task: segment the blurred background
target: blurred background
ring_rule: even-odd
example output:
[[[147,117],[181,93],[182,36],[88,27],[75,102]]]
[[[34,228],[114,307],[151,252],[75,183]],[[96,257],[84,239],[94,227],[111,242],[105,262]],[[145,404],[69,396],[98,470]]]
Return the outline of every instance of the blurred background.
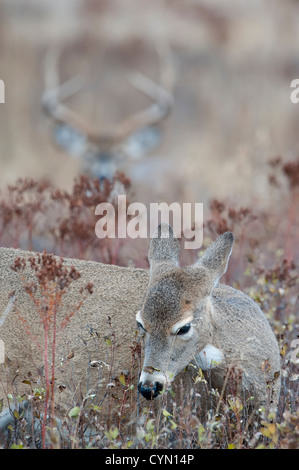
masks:
[[[110,132],[128,117],[148,108],[152,103],[148,96],[130,82],[136,71],[159,85],[163,76],[163,53],[167,59],[164,64],[173,103],[170,113],[163,120],[159,135],[150,135],[149,150],[116,159],[115,167],[130,177],[134,199],[141,202],[156,201],[206,202],[212,198],[224,198],[239,204],[272,205],[268,182],[269,160],[280,156],[290,160],[298,155],[299,106],[290,102],[290,81],[299,77],[299,2],[294,0],[226,1],[212,0],[66,0],[0,0],[0,77],[6,84],[6,103],[0,106],[0,183],[2,187],[19,177],[48,178],[59,188],[70,188],[76,175],[82,171],[82,157],[70,156],[69,143],[58,145],[53,138],[53,120],[42,110],[42,97],[47,87],[47,55],[50,49],[58,51],[57,69],[60,84],[79,75],[83,88],[63,102],[99,134]],[[127,144],[134,148],[134,141]]]
[[[118,191],[126,191],[128,202],[204,203],[204,249],[221,233],[229,230],[234,233],[235,243],[228,269],[222,281],[241,289],[252,297],[264,311],[278,339],[283,363],[280,414],[286,420],[279,429],[282,441],[277,445],[277,430],[261,429],[270,446],[298,448],[298,368],[289,358],[294,338],[299,337],[298,265],[299,259],[299,105],[291,102],[291,81],[299,77],[299,0],[0,0],[0,77],[5,83],[6,104],[0,104],[0,246],[50,252],[63,257],[98,261],[123,266],[148,267],[148,239],[100,239],[95,236],[95,208],[99,203],[112,200]],[[192,264],[201,253],[197,250],[181,250],[181,265]],[[227,445],[226,432],[220,437],[216,432],[214,441],[208,437],[208,445]],[[235,428],[237,446],[240,441],[239,423]],[[221,421],[232,430],[236,421]]]

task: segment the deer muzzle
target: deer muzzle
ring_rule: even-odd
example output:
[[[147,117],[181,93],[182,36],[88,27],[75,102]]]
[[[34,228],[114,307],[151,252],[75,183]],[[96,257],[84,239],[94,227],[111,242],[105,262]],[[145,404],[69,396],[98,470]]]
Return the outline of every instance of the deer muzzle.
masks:
[[[138,390],[141,395],[147,400],[151,400],[159,396],[166,386],[167,382],[166,375],[156,371],[152,372],[146,372],[143,370],[141,374],[138,386]]]

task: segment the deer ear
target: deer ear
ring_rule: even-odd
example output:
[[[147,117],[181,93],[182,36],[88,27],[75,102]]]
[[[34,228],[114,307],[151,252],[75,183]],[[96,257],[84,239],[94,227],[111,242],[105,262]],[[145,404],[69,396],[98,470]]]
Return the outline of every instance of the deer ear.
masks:
[[[234,238],[232,232],[226,232],[218,237],[216,241],[211,244],[196,264],[195,266],[201,266],[205,268],[210,274],[213,281],[213,285],[216,286],[221,276],[225,273],[227,269],[228,263],[232,250]]]
[[[151,273],[157,268],[159,267],[164,270],[178,265],[178,260],[180,249],[179,241],[174,236],[172,228],[167,224],[164,223],[159,225],[153,234],[148,254],[148,257],[150,265]]]

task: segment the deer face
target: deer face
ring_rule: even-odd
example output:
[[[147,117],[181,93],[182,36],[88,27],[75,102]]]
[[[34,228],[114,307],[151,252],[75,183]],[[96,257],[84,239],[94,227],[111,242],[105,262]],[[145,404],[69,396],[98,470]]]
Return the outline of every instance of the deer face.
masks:
[[[144,94],[153,102],[145,109],[128,116],[109,130],[97,129],[90,123],[86,122],[82,115],[69,108],[63,102],[82,90],[84,86],[81,78],[77,76],[60,85],[59,78],[59,63],[60,51],[55,48],[49,49],[45,57],[45,66],[44,75],[46,89],[42,97],[42,104],[44,111],[54,122],[54,136],[55,142],[72,156],[80,160],[81,166],[81,171],[101,180],[106,179],[113,179],[117,170],[124,161],[132,162],[151,152],[161,142],[161,124],[171,111],[173,100],[171,91],[172,87],[173,76],[170,53],[167,47],[160,47],[158,51],[161,65],[161,83],[156,83],[141,74],[134,74],[130,80],[133,86]]]
[[[139,391],[145,398],[150,399],[157,397],[170,382],[202,351],[209,345],[210,333],[210,325],[208,311],[208,304],[211,291],[221,275],[225,272],[232,245],[232,234],[224,234],[208,249],[198,264],[184,269],[178,266],[179,243],[173,236],[171,228],[164,224],[158,227],[157,237],[153,238],[149,252],[150,268],[150,282],[142,308],[136,315],[136,321],[144,339],[144,364],[139,383]]]
[[[195,318],[191,301],[184,290],[182,279],[173,279],[176,275],[180,278],[179,273],[171,272],[155,285],[150,288],[147,294],[142,310],[137,313],[136,320],[140,330],[144,337],[144,366],[140,378],[139,389],[143,396],[148,399],[155,398],[174,378],[180,371],[186,367],[192,358],[193,352],[197,349],[198,337],[195,325]]]

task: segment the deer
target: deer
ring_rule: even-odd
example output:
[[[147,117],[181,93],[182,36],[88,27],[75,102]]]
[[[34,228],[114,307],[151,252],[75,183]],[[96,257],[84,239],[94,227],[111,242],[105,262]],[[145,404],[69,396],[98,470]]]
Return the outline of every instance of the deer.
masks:
[[[219,284],[219,280],[226,270],[233,244],[233,235],[229,232],[225,233],[209,246],[196,264],[182,268],[178,261],[180,249],[179,241],[168,224],[161,224],[153,234],[148,254],[150,269],[123,267],[84,260],[63,258],[64,267],[74,267],[81,274],[68,289],[57,312],[57,330],[55,382],[55,415],[62,420],[74,406],[79,406],[87,399],[95,400],[101,406],[101,420],[109,426],[114,422],[119,423],[119,403],[122,403],[123,389],[118,377],[129,377],[133,386],[128,393],[134,394],[133,407],[122,409],[121,419],[125,422],[138,422],[138,407],[150,400],[153,406],[159,408],[159,402],[169,385],[179,383],[182,376],[188,378],[186,386],[194,386],[194,372],[201,371],[211,376],[211,386],[222,391],[227,381],[227,369],[234,365],[240,367],[242,372],[242,390],[254,396],[256,405],[267,405],[275,414],[280,390],[280,356],[275,336],[266,318],[256,303],[245,294],[227,285]],[[1,247],[0,252],[0,339],[5,360],[0,362],[0,400],[5,406],[0,414],[0,435],[15,424],[14,410],[19,406],[29,419],[32,413],[24,402],[10,403],[7,398],[32,395],[30,388],[44,383],[44,329],[35,305],[27,291],[27,286],[34,282],[34,276],[28,262],[21,275],[10,268],[18,258],[29,260],[39,255],[33,252]],[[91,282],[95,291],[82,302],[82,287]],[[81,302],[81,307],[60,332],[59,327]],[[206,401],[203,392],[199,400]],[[33,424],[39,429],[40,421]],[[48,357],[53,357],[49,348]]]
[[[36,428],[37,437],[41,426],[40,420],[36,420],[32,424],[32,388],[45,387],[45,367],[44,352],[48,349],[48,367],[51,368],[53,348],[55,353],[55,416],[57,423],[62,422],[73,406],[81,406],[82,402],[87,399],[99,405],[102,423],[109,426],[118,422],[124,387],[118,379],[124,376],[126,384],[131,383],[136,385],[127,393],[135,398],[140,367],[138,336],[136,328],[135,313],[140,307],[148,281],[148,270],[131,267],[123,267],[79,259],[63,258],[63,267],[69,271],[73,268],[81,274],[66,290],[61,303],[57,307],[56,331],[57,338],[55,350],[53,344],[53,321],[50,325],[48,347],[45,343],[45,330],[35,302],[40,302],[43,309],[49,308],[49,300],[39,291],[36,277],[30,266],[30,259],[37,259],[41,254],[36,252],[0,247],[0,443],[2,445],[3,434],[9,443],[11,432],[9,428],[16,426],[14,411],[27,420],[29,437],[32,433],[31,424]],[[124,407],[122,413],[122,420],[127,423],[136,413],[136,408],[132,409]],[[26,266],[22,272],[16,272],[11,268],[18,259],[26,260]],[[34,302],[27,291],[27,286],[33,283],[37,286]],[[87,283],[94,283],[94,292],[86,296],[82,292]],[[62,259],[57,256],[51,255],[58,263]],[[18,402],[18,397],[27,398]]]
[[[53,124],[53,136],[55,142],[72,156],[79,159],[82,172],[101,181],[105,179],[112,179],[116,172],[121,161],[133,161],[152,151],[161,142],[161,127],[163,122],[169,115],[173,106],[173,97],[172,92],[174,77],[170,50],[166,44],[158,44],[156,48],[159,57],[161,81],[157,83],[140,73],[133,73],[129,80],[133,86],[148,97],[153,102],[147,108],[131,115],[109,130],[103,131],[96,129],[78,113],[68,107],[64,102],[82,90],[85,86],[80,76],[72,77],[64,83],[60,83],[59,72],[59,61],[61,52],[58,48],[52,47],[47,51],[44,61],[44,76],[45,88],[41,99],[43,111]]]
[[[234,238],[231,232],[222,233],[207,249],[195,264],[184,268],[179,266],[180,245],[169,224],[161,224],[153,235],[148,255],[150,266],[149,282],[142,307],[137,313],[136,321],[144,342],[144,362],[138,385],[139,392],[146,400],[153,400],[162,395],[170,384],[190,365],[210,375],[211,387],[224,393],[227,381],[227,372],[236,366],[241,372],[241,383],[239,391],[241,396],[254,397],[254,407],[266,406],[269,412],[276,412],[280,390],[280,354],[275,336],[265,316],[258,305],[246,294],[228,285],[219,283],[220,278],[226,272],[233,245]]]

